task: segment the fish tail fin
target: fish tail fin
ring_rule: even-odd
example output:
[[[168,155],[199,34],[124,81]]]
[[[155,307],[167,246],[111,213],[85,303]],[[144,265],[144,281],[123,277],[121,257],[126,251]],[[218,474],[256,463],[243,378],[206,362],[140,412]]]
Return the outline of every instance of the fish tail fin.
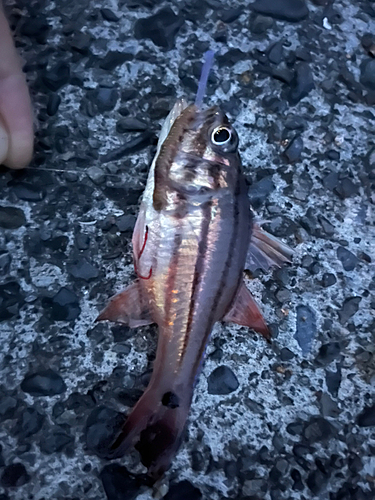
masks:
[[[148,475],[157,480],[170,466],[171,462],[181,443],[190,404],[181,405],[178,396],[171,391],[163,392],[158,388],[148,387],[129,415],[116,439],[111,446],[108,458],[116,458],[123,455],[132,444],[136,443],[135,447],[140,453],[142,462],[148,469]]]

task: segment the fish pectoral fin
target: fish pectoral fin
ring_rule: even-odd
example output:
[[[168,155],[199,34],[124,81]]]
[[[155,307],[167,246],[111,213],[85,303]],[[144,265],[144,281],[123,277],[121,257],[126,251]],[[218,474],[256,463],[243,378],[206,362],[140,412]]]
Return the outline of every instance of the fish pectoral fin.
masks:
[[[279,267],[286,263],[291,262],[292,257],[294,252],[290,247],[277,238],[263,230],[257,223],[254,224],[246,260],[245,269],[252,271],[259,269],[266,271],[274,266]]]
[[[138,280],[136,280],[123,291],[111,298],[108,304],[105,308],[99,315],[95,321],[99,321],[106,320],[125,324],[132,328],[148,325],[154,323],[150,313],[148,302],[141,288]]]
[[[242,326],[246,326],[263,335],[263,337],[269,342],[271,338],[270,332],[259,308],[244,282],[242,282],[234,302],[231,308],[225,316],[224,315],[223,321],[228,322],[232,322]]]

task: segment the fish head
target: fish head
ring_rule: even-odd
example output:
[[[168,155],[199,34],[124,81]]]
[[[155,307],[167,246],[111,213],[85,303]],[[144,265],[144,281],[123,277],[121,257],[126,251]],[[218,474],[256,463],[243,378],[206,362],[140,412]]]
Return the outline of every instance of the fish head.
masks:
[[[226,116],[217,105],[204,110],[195,105],[191,105],[186,107],[176,119],[171,127],[169,133],[161,147],[155,166],[154,205],[155,210],[165,208],[168,203],[177,199],[199,202],[215,195],[222,189],[234,191],[236,180],[241,163],[238,151],[238,135]]]

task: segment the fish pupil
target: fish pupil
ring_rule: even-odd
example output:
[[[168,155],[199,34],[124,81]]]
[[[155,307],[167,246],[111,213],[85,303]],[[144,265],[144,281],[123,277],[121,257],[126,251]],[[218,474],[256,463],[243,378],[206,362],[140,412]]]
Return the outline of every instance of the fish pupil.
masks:
[[[221,144],[225,143],[229,140],[231,135],[228,129],[224,128],[221,128],[214,131],[213,138],[213,142],[216,144]]]

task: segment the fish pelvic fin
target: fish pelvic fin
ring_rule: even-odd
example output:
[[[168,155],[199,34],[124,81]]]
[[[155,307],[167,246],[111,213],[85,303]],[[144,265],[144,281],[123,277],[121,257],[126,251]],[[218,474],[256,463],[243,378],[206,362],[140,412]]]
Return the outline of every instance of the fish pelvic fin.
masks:
[[[189,410],[190,404],[181,404],[179,397],[172,391],[165,391],[149,386],[131,412],[117,437],[108,450],[107,458],[117,458],[122,456],[133,444],[140,454],[142,463],[148,468],[148,475],[155,481],[163,475],[165,471],[169,469],[173,458],[181,443]]]
[[[247,288],[244,282],[242,282],[230,310],[226,314],[223,319],[224,322],[232,322],[242,326],[246,326],[259,333],[270,343],[271,335],[266,323],[260,310],[249,290]]]
[[[95,320],[100,321],[106,320],[125,324],[132,328],[151,324],[154,322],[151,316],[148,302],[140,285],[139,280],[136,280],[124,290],[111,298],[108,304]]]
[[[272,267],[280,267],[286,263],[290,263],[294,252],[289,246],[277,238],[263,230],[256,222],[253,226],[251,238],[248,250],[245,268],[251,271],[255,271],[257,269],[262,269],[263,271],[267,271]]]

